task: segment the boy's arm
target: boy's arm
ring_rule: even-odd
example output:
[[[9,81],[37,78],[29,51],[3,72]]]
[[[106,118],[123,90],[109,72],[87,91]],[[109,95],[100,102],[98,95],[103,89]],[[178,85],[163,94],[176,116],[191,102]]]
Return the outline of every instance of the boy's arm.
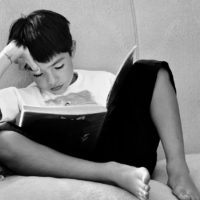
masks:
[[[23,61],[25,65],[25,63],[29,64],[33,71],[35,71],[39,70],[38,66],[37,66],[29,52],[28,48],[26,48],[22,46],[17,46],[16,42],[15,41],[11,41],[8,45],[3,48],[3,49],[0,53],[0,79],[4,73],[9,66],[14,63],[18,63],[22,61]]]
[[[4,72],[5,72],[7,68],[11,63],[11,62],[6,55],[8,55],[4,52],[4,48],[0,53],[0,78],[1,78]]]
[[[25,65],[27,63],[31,67],[33,71],[35,71],[39,69],[29,52],[28,48],[22,46],[18,46],[15,41],[11,41],[8,45],[6,45],[0,53],[0,78],[2,77],[4,73],[12,63],[20,64],[20,63]],[[4,114],[2,113],[4,113],[1,107],[0,109],[0,119],[1,121]],[[8,92],[7,90],[6,94]],[[3,96],[4,98],[4,95]]]
[[[0,53],[0,79],[8,67],[12,64],[12,60],[11,59],[7,53],[8,49],[7,45]],[[2,115],[1,108],[0,109],[0,120],[2,119]]]

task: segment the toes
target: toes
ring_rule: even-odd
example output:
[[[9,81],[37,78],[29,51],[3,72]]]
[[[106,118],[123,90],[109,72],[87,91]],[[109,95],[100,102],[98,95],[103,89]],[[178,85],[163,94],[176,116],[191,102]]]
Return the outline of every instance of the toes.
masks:
[[[145,200],[149,199],[149,192],[142,190],[139,192],[139,196],[140,200]]]
[[[138,190],[139,188],[138,197],[140,200],[145,200],[149,199],[149,194],[150,186],[143,183],[143,181],[138,182],[139,186],[138,184],[139,187]]]
[[[191,200],[199,200],[199,197],[191,195],[189,195]]]
[[[177,199],[184,200],[192,200],[191,196],[185,193],[187,192],[183,191],[179,192],[177,191],[173,191],[173,194],[179,198]]]
[[[138,200],[148,200],[148,198],[141,197],[137,197],[140,199]]]
[[[149,192],[151,188],[150,189],[150,185],[146,184],[141,181],[137,183],[140,185],[138,186],[142,189],[141,190],[148,192]]]
[[[145,196],[141,195],[139,195],[138,199],[143,200],[148,200],[149,199],[149,195]]]
[[[146,185],[142,188],[147,192],[151,191],[150,190],[150,185]]]
[[[191,196],[191,200],[200,200],[200,197],[195,195],[196,196],[192,195],[189,195]]]
[[[180,195],[180,200],[192,200],[191,196],[186,194],[182,194],[184,195]]]
[[[188,193],[185,192],[187,191],[175,192],[176,191],[173,192],[175,196],[176,196],[181,200],[200,200],[200,197],[197,195],[192,194]]]

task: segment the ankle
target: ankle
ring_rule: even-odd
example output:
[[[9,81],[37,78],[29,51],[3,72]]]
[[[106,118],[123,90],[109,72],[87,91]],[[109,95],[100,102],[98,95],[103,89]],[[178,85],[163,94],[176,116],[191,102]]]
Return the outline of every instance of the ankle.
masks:
[[[109,161],[111,162],[107,162],[105,166],[106,175],[108,182],[112,184],[116,184],[116,180],[118,175],[119,175],[119,172],[121,164],[113,161]]]
[[[183,159],[175,159],[167,162],[167,167],[166,167],[169,178],[171,177],[178,176],[182,176],[184,173],[185,175],[189,174],[189,169],[185,160]]]

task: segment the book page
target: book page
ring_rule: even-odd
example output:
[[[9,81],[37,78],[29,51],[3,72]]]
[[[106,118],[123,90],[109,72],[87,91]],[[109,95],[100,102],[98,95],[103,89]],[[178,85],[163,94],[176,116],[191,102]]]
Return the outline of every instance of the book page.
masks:
[[[125,58],[122,62],[122,63],[119,68],[116,74],[116,78],[117,78],[119,74],[122,69],[122,68],[126,66],[126,62],[131,59],[132,59],[134,63],[134,55],[137,48],[137,45],[134,45],[127,54]]]
[[[51,107],[53,106],[45,107],[41,107],[27,106],[23,106],[23,112],[33,112],[38,113],[61,114],[82,114],[93,113],[102,112],[106,111],[106,108],[102,106],[95,104],[84,104],[82,105],[75,105],[61,106],[57,106]]]
[[[134,45],[128,53],[120,66],[117,73],[116,74],[115,81],[114,81],[108,96],[107,99],[107,108],[109,103],[110,104],[114,99],[118,91],[120,83],[123,81],[126,76],[128,72],[130,67],[132,66],[135,61],[134,58],[134,54],[137,47],[137,45]]]

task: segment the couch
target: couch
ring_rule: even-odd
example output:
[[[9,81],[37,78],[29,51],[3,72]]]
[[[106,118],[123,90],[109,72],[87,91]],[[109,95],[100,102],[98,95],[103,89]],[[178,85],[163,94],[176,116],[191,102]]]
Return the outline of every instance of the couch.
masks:
[[[136,60],[140,58],[139,53],[140,46],[139,43],[140,37],[137,23],[141,21],[136,17],[141,15],[135,6],[133,0],[81,0],[77,1],[69,0],[61,0],[57,1],[51,0],[45,0],[41,1],[37,0],[0,0],[0,50],[6,43],[9,26],[13,20],[17,18],[22,14],[26,14],[35,9],[50,9],[59,12],[67,17],[71,23],[71,30],[74,38],[77,42],[77,51],[74,60],[75,68],[92,69],[100,69],[110,71],[116,74],[117,67],[130,48],[135,44],[139,46],[135,55]],[[0,200],[14,200],[18,199],[23,200],[42,200],[46,199],[51,200],[116,200],[135,200],[136,198],[128,192],[118,187],[100,183],[78,180],[62,178],[27,176],[10,175],[0,182]],[[176,200],[167,184],[166,164],[162,148],[159,146],[159,153],[157,165],[151,181],[150,182],[151,187],[150,196],[150,200]],[[19,70],[14,64],[8,69],[3,77],[0,81],[0,88],[11,86],[23,87],[31,82],[30,77],[27,77],[24,72]],[[200,154],[192,152],[186,154],[186,159],[190,169],[193,178],[199,189],[200,187]],[[135,1],[137,6],[141,6],[141,1]]]

